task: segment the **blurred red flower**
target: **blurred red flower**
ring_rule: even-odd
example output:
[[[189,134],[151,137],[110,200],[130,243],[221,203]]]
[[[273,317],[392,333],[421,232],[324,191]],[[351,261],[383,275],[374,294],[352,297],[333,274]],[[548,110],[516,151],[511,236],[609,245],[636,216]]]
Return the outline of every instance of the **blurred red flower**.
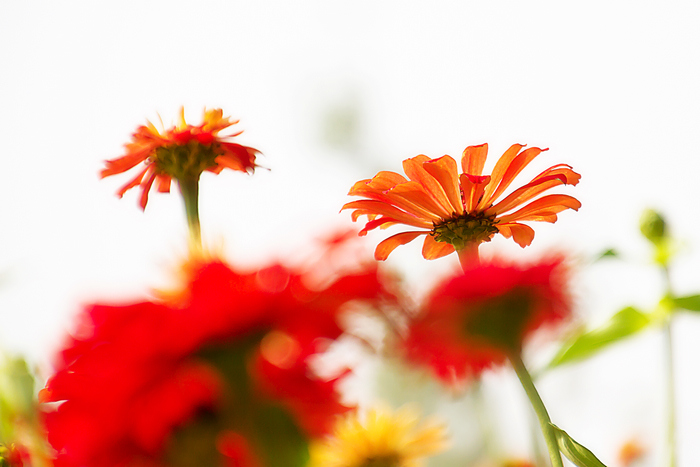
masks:
[[[381,300],[388,296],[375,269],[345,275],[326,288],[315,290],[304,285],[303,276],[280,266],[241,273],[218,261],[208,261],[190,269],[186,290],[174,301],[163,303],[145,302],[122,306],[92,306],[82,315],[83,325],[61,353],[59,367],[41,394],[43,402],[61,402],[55,410],[45,412],[49,440],[58,453],[58,466],[171,465],[239,465],[235,459],[247,458],[246,465],[298,465],[299,449],[306,449],[306,437],[322,435],[331,429],[335,416],[350,409],[340,403],[334,380],[327,381],[315,375],[309,365],[309,357],[324,350],[328,342],[342,334],[337,318],[345,303],[352,300]]]
[[[409,360],[430,366],[437,376],[445,382],[454,383],[470,376],[477,376],[487,368],[504,363],[508,357],[520,354],[523,343],[532,332],[543,326],[560,323],[571,315],[571,306],[567,283],[567,270],[561,258],[556,258],[525,266],[495,262],[478,265],[447,279],[436,287],[427,301],[422,313],[410,325],[404,344]]]

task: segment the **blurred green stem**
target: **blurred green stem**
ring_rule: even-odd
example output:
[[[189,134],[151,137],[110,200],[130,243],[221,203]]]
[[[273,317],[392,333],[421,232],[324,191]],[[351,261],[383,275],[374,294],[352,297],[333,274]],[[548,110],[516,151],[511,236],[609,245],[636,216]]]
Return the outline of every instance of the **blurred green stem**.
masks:
[[[665,349],[666,368],[667,414],[667,431],[668,467],[676,467],[676,414],[675,387],[672,330],[672,322],[673,312],[666,317],[663,329],[663,334]],[[662,268],[665,284],[666,292],[666,296],[672,296],[670,276],[668,267],[665,263]]]
[[[198,187],[199,177],[179,180],[177,182],[184,201],[189,233],[191,248],[201,248],[201,231],[198,210]]]
[[[534,385],[533,381],[522,360],[520,355],[512,355],[510,358],[511,363],[526,393],[537,416],[549,453],[551,461],[553,467],[564,467],[555,434],[551,426],[551,421],[547,411]]]

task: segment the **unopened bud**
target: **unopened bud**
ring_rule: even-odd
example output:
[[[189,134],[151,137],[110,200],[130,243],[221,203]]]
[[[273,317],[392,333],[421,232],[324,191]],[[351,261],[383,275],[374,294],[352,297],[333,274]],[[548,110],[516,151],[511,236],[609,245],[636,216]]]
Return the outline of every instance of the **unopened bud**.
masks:
[[[651,209],[646,209],[642,214],[640,221],[640,230],[645,237],[654,244],[660,243],[667,235],[666,223],[663,217],[657,212]]]

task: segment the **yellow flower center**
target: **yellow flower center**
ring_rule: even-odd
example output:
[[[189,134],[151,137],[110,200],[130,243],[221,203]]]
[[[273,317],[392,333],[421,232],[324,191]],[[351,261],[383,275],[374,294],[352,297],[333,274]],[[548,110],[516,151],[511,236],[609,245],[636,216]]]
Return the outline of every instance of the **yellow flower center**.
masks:
[[[435,241],[448,243],[454,246],[456,250],[462,250],[467,244],[475,242],[477,243],[488,242],[491,238],[498,230],[495,226],[495,215],[491,216],[486,216],[481,213],[474,215],[465,213],[461,215],[455,215],[438,223],[435,223],[430,235],[434,237]]]
[[[198,179],[202,172],[207,169],[216,165],[216,158],[222,154],[218,144],[203,144],[195,140],[191,140],[184,144],[174,144],[158,147],[149,162],[156,164],[156,172],[166,174],[179,181],[186,180]]]

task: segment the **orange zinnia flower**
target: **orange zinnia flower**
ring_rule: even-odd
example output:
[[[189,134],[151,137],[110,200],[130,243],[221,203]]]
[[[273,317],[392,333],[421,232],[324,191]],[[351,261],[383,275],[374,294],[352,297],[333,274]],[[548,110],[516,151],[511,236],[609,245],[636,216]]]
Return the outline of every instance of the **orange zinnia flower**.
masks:
[[[534,229],[520,222],[527,221],[556,222],[558,212],[571,208],[578,211],[581,204],[576,198],[561,194],[548,195],[534,199],[543,192],[555,186],[565,184],[576,185],[581,177],[567,165],[561,164],[550,167],[523,186],[497,201],[514,179],[533,158],[547,149],[531,148],[521,151],[524,145],[514,144],[498,160],[491,175],[482,175],[489,145],[469,146],[464,150],[461,162],[463,173],[459,174],[456,161],[448,155],[435,159],[422,155],[405,160],[402,165],[409,180],[397,173],[386,171],[379,172],[373,179],[356,182],[348,194],[368,198],[347,203],[341,209],[353,209],[352,218],[355,222],[362,214],[368,216],[368,222],[360,232],[361,236],[378,227],[385,228],[394,224],[404,224],[425,230],[403,232],[392,236],[379,243],[375,251],[376,260],[385,260],[394,249],[415,239],[420,235],[426,235],[422,252],[425,259],[435,259],[457,251],[463,264],[478,257],[478,244],[489,241],[497,232],[512,239],[522,247],[529,245],[534,237]]]
[[[126,154],[118,158],[106,161],[106,167],[101,172],[101,178],[127,171],[143,162],[144,166],[132,180],[117,192],[120,198],[126,191],[137,186],[141,186],[140,206],[144,210],[147,203],[149,191],[155,181],[159,192],[169,192],[173,178],[182,184],[196,182],[204,170],[219,174],[224,168],[252,173],[256,166],[255,159],[259,150],[228,141],[242,132],[220,137],[219,132],[239,122],[223,116],[222,109],[204,110],[203,123],[195,126],[185,123],[184,106],[180,113],[180,124],[161,133],[151,122],[138,128],[132,137],[132,141],[126,145]]]

